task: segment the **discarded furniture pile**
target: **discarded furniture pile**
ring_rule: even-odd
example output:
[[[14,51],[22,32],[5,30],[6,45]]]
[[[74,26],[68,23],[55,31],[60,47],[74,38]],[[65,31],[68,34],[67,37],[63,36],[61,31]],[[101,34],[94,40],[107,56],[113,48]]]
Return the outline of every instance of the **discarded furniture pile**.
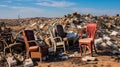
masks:
[[[20,25],[17,24],[19,28],[20,29],[12,28],[15,26],[9,26],[10,24],[6,23],[9,21],[2,20],[0,20],[4,22],[0,22],[0,62],[4,62],[2,63],[0,63],[0,65],[5,66],[3,65],[8,65],[9,67],[19,65],[26,67],[34,66],[34,61],[32,60],[38,58],[40,62],[47,62],[59,60],[66,60],[72,57],[77,57],[78,53],[82,57],[82,61],[87,61],[91,60],[93,61],[97,58],[93,57],[94,55],[93,50],[94,48],[96,53],[100,50],[104,50],[108,49],[113,55],[116,54],[120,54],[120,17],[118,16],[93,16],[90,14],[80,14],[76,12],[71,14],[65,15],[63,17],[59,18],[41,18],[35,17],[37,18],[28,18],[15,21],[13,23],[19,21]],[[83,57],[83,52],[85,56],[88,52],[88,54],[90,54],[92,55]],[[71,52],[74,54],[69,54]]]

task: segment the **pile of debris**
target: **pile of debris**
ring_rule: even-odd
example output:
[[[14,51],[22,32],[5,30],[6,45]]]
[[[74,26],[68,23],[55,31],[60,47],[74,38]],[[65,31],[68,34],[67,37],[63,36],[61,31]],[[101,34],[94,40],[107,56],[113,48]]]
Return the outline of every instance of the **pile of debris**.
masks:
[[[56,28],[54,27],[58,24],[62,25],[65,32],[69,32],[76,33],[74,34],[78,36],[76,38],[72,44],[78,44],[80,29],[85,27],[85,25],[89,23],[93,23],[93,22],[98,24],[97,32],[96,35],[94,44],[95,44],[97,49],[99,50],[110,49],[113,54],[118,53],[120,53],[120,34],[120,18],[117,14],[117,16],[94,16],[90,14],[82,14],[75,12],[75,13],[64,15],[63,17],[59,18],[37,18],[39,17],[33,18],[20,19],[8,20],[0,20],[3,22],[0,22],[0,52],[2,52],[5,56],[4,58],[6,58],[6,63],[7,61],[9,66],[18,64],[17,63],[18,60],[20,62],[27,61],[25,62],[30,61],[30,63],[24,63],[24,65],[28,65],[32,66],[33,64],[32,60],[30,59],[25,60],[24,58],[25,56],[25,47],[23,38],[21,34],[21,31],[24,30],[33,30],[35,33],[35,40],[40,40],[42,41],[51,47],[51,43],[45,40],[51,37],[50,36],[49,28]],[[58,54],[56,57],[59,59],[60,58],[61,60],[68,59],[69,59],[69,56],[67,55]],[[85,61],[90,60],[95,60],[95,58],[91,57],[86,57],[81,60]],[[2,54],[0,53],[0,61],[4,60]],[[13,24],[15,25],[11,25],[7,23],[9,22]],[[15,29],[18,27],[19,27],[19,29]],[[11,46],[10,46],[11,44],[15,44]],[[21,46],[17,45],[19,44],[23,46]],[[7,44],[7,46],[5,45],[3,44]],[[7,24],[9,25],[7,26],[6,26]],[[3,52],[7,51],[6,52],[6,53]],[[12,52],[11,53],[11,54],[8,53]],[[18,23],[16,24],[13,23]],[[4,21],[5,23],[3,23]],[[4,24],[6,23],[6,25]],[[70,36],[72,36],[71,34]],[[85,36],[84,34],[83,36]],[[15,61],[14,59],[15,57]],[[17,58],[17,62],[16,60]],[[7,28],[8,27],[10,28]],[[14,47],[16,48],[13,48]]]

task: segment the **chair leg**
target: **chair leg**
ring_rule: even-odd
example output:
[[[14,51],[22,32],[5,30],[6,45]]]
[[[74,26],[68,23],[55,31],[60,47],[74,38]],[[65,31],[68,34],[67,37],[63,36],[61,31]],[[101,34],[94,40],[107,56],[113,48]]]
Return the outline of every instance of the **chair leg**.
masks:
[[[95,52],[96,54],[97,52],[95,45],[96,44],[93,44]]]
[[[64,40],[65,45],[67,50],[69,50],[69,45],[68,40]]]
[[[54,51],[56,54],[56,45],[54,45]]]
[[[86,45],[84,45],[84,55],[86,55]]]
[[[69,44],[68,40],[66,42],[68,47],[67,47],[69,51]]]
[[[80,52],[82,58],[82,45],[80,43],[79,48],[80,46]]]
[[[40,62],[42,62],[42,54],[40,57]]]
[[[26,58],[29,58],[30,57],[29,52],[28,50],[26,53]]]
[[[91,55],[92,56],[93,56],[93,52],[92,45],[90,43],[89,46],[91,53],[90,51]]]
[[[39,47],[40,57],[40,62],[42,62],[42,51]]]
[[[65,45],[66,44],[63,44],[64,52],[66,52]]]

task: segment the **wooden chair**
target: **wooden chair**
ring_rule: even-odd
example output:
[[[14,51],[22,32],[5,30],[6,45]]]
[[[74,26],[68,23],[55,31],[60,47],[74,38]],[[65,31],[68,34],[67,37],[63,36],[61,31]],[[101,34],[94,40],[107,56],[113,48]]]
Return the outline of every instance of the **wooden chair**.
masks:
[[[69,50],[69,44],[67,36],[66,38],[67,33],[65,33],[62,25],[58,24],[57,26],[56,24],[56,28],[57,36],[61,37],[64,42],[65,42],[68,47]]]
[[[87,45],[90,50],[91,56],[93,56],[93,45],[96,53],[96,51],[94,43],[94,39],[97,28],[97,24],[95,23],[89,23],[91,24],[87,24],[86,28],[87,38],[80,39],[79,42],[79,43],[81,54],[82,57],[82,45],[85,45],[84,50],[85,48],[85,54],[86,52],[86,47]],[[82,32],[79,34],[82,35]]]
[[[24,30],[22,31],[24,40],[26,47],[26,56],[28,59],[30,53],[30,57],[33,58],[40,58],[40,61],[42,61],[42,57],[48,55],[48,47],[46,46],[42,46],[39,44],[38,43],[35,39],[34,34],[35,33],[31,30]]]
[[[61,37],[57,37],[55,36],[52,28],[49,28],[50,36],[52,44],[52,46],[54,50],[55,53],[58,46],[62,46],[64,48],[64,52],[66,52],[65,46],[64,42]]]

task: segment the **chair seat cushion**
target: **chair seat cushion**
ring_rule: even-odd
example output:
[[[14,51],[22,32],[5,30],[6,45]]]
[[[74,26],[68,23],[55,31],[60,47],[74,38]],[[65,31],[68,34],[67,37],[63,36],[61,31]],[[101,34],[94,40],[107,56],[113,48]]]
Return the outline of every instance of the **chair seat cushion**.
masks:
[[[92,38],[83,38],[85,39],[80,39],[79,42],[85,42],[83,43],[90,42],[92,41]]]
[[[59,46],[60,45],[64,45],[64,42],[57,42],[56,44]]]
[[[28,48],[30,49],[28,50],[33,51],[38,51],[39,47],[40,46],[32,46]]]

